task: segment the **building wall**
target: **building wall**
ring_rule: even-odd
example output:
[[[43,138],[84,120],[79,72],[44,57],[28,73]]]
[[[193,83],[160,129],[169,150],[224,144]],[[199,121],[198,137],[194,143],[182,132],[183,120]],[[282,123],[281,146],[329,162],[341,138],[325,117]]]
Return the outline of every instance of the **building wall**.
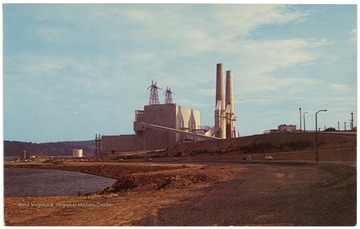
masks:
[[[176,107],[176,128],[181,130],[182,129],[188,129],[186,128],[193,129],[199,129],[200,127],[200,112],[189,108],[178,105]]]
[[[147,150],[164,149],[173,146],[182,139],[179,134],[166,132],[167,131],[145,127],[144,131],[139,126],[141,122],[182,130],[196,129],[200,129],[200,112],[198,111],[174,104],[154,104],[145,106],[143,111],[137,111],[137,114],[141,113],[141,115],[136,115],[136,119],[134,123],[134,129],[137,135],[103,136],[102,147],[103,152],[106,153],[126,151]]]
[[[296,131],[296,125],[289,125],[283,124],[278,126],[278,131],[283,131],[292,132]]]
[[[144,122],[146,123],[173,128],[176,128],[176,104],[155,104],[153,105],[148,105],[144,107]],[[176,143],[176,134],[167,132],[166,131],[148,128],[145,128],[144,136],[145,148],[150,150],[166,148],[170,147]]]
[[[146,123],[158,125],[172,128],[182,130],[196,129],[200,128],[200,112],[179,105],[173,104],[159,104],[157,105],[150,105],[144,107],[145,121]],[[161,130],[146,128],[144,135],[145,148],[150,150],[155,149],[159,149],[171,147],[173,146],[182,139],[180,135],[181,134],[171,133]]]
[[[176,111],[176,129],[182,130],[186,130],[190,131],[196,129],[200,129],[200,112],[189,108],[178,105],[177,104]],[[181,141],[181,137],[178,133],[176,136],[176,142],[177,142]]]
[[[143,150],[143,144],[141,138],[140,139],[139,136],[135,135],[124,135],[106,136],[102,136],[102,153],[105,154],[110,154],[113,152],[135,151],[139,150]]]

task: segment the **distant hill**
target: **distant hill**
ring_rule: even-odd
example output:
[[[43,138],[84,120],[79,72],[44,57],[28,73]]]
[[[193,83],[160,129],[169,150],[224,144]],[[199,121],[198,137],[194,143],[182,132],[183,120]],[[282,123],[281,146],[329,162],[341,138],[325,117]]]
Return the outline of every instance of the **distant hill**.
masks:
[[[26,150],[28,155],[39,155],[38,151],[42,152],[49,156],[72,156],[72,149],[83,149],[85,155],[93,155],[95,152],[95,140],[81,141],[70,141],[62,142],[40,143],[23,142],[17,141],[10,141],[4,140],[4,156],[17,156],[21,155],[24,150]]]

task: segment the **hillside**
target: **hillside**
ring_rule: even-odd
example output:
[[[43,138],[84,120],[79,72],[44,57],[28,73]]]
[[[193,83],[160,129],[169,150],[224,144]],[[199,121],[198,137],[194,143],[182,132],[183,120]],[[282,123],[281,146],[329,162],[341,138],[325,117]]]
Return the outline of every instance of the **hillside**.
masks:
[[[72,149],[83,149],[85,155],[89,155],[94,154],[95,144],[94,140],[84,141],[71,141],[63,142],[41,143],[33,143],[14,141],[8,141],[4,140],[4,156],[19,156],[25,149],[28,155],[39,155],[38,150],[44,153],[49,156],[72,156]]]
[[[270,134],[256,135],[238,138],[221,140],[212,140],[192,142],[181,143],[170,149],[166,152],[169,156],[178,157],[191,156],[195,157],[221,155],[237,155],[250,154],[260,158],[265,154],[280,155],[291,152],[292,154],[301,152],[303,153],[308,152],[310,156],[301,155],[298,159],[312,159],[315,149],[315,133],[274,133]],[[345,161],[352,161],[356,160],[356,135],[327,133],[318,133],[318,148],[321,153],[332,153],[334,157],[343,157]],[[286,156],[282,156],[283,159],[292,159]]]

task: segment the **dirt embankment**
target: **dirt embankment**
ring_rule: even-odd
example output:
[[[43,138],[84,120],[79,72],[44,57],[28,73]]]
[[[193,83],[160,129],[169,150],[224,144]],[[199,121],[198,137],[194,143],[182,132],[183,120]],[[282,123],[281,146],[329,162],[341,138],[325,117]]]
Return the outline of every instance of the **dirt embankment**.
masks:
[[[234,155],[241,156],[245,154],[255,155],[255,159],[263,159],[265,154],[272,154],[278,160],[315,160],[315,133],[273,133],[271,134],[255,135],[238,138],[219,140],[212,140],[192,142],[181,143],[170,149],[165,153],[169,156],[174,157],[187,157],[185,156],[195,157],[210,156],[225,157],[229,155],[234,156]],[[357,143],[356,135],[318,133],[318,148],[320,160],[333,161],[356,161],[356,147]]]

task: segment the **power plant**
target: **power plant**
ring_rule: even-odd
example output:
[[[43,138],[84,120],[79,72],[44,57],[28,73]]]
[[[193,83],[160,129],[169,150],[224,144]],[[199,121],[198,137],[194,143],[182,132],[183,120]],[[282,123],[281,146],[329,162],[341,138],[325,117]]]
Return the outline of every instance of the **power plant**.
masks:
[[[223,68],[223,64],[216,64],[216,89],[215,112],[215,126],[212,128],[202,128],[200,124],[200,112],[196,110],[173,103],[172,98],[172,92],[170,87],[167,87],[165,93],[165,103],[160,105],[158,94],[158,87],[156,82],[151,84],[148,88],[150,92],[149,104],[144,106],[144,109],[135,111],[135,119],[133,125],[135,134],[126,135],[100,136],[96,135],[96,152],[102,154],[111,154],[117,152],[134,151],[153,150],[169,148],[183,141],[189,141],[232,138],[239,137],[238,133],[235,129],[235,123],[236,119],[234,109],[232,73],[230,70],[226,71],[226,93],[224,89]]]

